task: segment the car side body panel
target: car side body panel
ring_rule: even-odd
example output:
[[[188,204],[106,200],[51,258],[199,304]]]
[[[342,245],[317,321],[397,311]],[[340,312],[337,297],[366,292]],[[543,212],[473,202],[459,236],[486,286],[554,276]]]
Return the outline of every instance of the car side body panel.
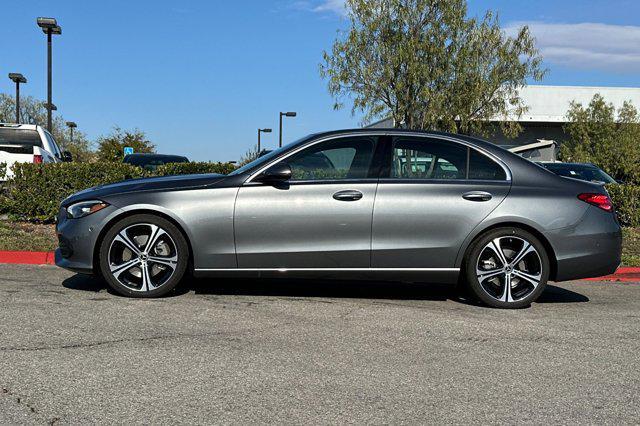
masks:
[[[185,233],[193,251],[193,264],[198,267],[205,268],[237,268],[233,227],[233,212],[238,188],[201,188],[177,191],[158,191],[122,194],[116,198],[107,197],[105,201],[109,202],[119,207],[123,213],[134,213],[138,211],[156,211],[170,218],[180,226]]]
[[[235,229],[238,268],[368,268],[370,264],[371,234],[371,219],[377,184],[374,182],[294,183],[277,186],[262,184],[250,184],[240,188],[235,208]],[[359,191],[363,198],[353,201],[338,201],[333,196],[342,191]]]
[[[386,179],[380,181],[374,209],[372,244],[372,267],[384,267],[407,268],[413,267],[430,268],[457,267],[456,258],[460,246],[471,231],[493,210],[502,203],[510,189],[510,182],[426,181],[417,181],[409,182]],[[491,194],[492,198],[487,201],[472,201],[464,199],[462,195],[472,191],[483,191]]]

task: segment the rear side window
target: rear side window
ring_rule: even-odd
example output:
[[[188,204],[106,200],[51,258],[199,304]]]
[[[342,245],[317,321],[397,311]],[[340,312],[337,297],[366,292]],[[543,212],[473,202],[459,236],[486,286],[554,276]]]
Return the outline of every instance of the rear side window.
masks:
[[[391,178],[425,179],[440,179],[444,180],[455,179],[465,179],[466,175],[467,150],[464,146],[449,142],[419,139],[399,139],[394,142],[391,170]]]
[[[22,154],[32,154],[34,146],[42,147],[42,142],[37,131],[33,130],[16,129],[8,128],[0,128],[0,150],[11,153]]]
[[[390,172],[390,178],[401,179],[454,180],[506,180],[507,176],[503,168],[496,162],[472,148],[455,142],[425,138],[396,138],[393,144]]]
[[[506,180],[506,174],[503,168],[497,163],[486,156],[470,148],[469,167],[469,174],[468,179],[477,180]]]

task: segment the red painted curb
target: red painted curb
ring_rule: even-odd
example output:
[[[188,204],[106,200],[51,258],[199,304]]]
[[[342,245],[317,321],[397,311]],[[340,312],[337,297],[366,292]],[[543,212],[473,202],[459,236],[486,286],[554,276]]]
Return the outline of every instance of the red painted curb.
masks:
[[[640,281],[640,267],[619,267],[614,274],[602,277],[589,278],[586,280],[593,281],[610,281],[631,282],[635,282]]]
[[[19,251],[0,251],[0,263],[11,264],[23,264],[42,265],[44,264],[51,265],[55,264],[55,259],[54,252],[41,252]]]

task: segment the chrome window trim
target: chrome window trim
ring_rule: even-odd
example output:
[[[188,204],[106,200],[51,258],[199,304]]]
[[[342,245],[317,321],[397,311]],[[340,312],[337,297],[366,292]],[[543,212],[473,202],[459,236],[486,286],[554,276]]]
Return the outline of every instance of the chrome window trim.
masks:
[[[251,174],[244,184],[248,184],[253,183],[253,179],[273,165],[280,162],[304,149],[326,141],[347,137],[368,136],[373,137],[388,136],[392,137],[396,136],[428,138],[445,140],[463,145],[480,153],[501,166],[505,172],[506,176],[506,180],[491,180],[490,182],[512,182],[512,175],[510,170],[504,162],[497,156],[469,142],[457,138],[444,135],[432,134],[425,134],[410,132],[384,132],[386,131],[374,132],[369,131],[363,132],[356,131],[347,133],[330,135],[307,143],[275,159]],[[461,179],[458,181],[465,182],[475,181],[472,179]],[[331,180],[335,182],[340,182],[340,180]],[[315,182],[320,182],[324,180],[312,181]]]

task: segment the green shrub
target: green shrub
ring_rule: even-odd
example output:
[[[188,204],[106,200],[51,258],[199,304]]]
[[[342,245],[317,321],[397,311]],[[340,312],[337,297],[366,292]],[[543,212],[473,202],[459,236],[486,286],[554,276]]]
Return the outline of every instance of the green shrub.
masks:
[[[158,167],[154,174],[163,176],[170,175],[199,174],[214,173],[223,174],[227,174],[231,172],[236,168],[234,164],[228,163],[198,162],[190,162],[188,163],[170,163]]]
[[[73,163],[52,163],[46,164],[16,163],[13,167],[14,176],[8,180],[0,197],[0,212],[5,213],[14,219],[37,222],[50,222],[54,220],[58,212],[60,202],[68,196],[84,189],[99,185],[117,182],[128,179],[143,177],[203,173],[218,173],[227,174],[236,168],[230,163],[178,163],[161,166],[154,172],[150,172],[141,168],[127,164],[110,162],[94,163]]]
[[[623,226],[640,227],[640,185],[621,185],[613,184],[611,185],[607,185],[607,189],[611,197],[619,219]]]
[[[0,198],[0,210],[16,219],[22,220],[44,222],[53,221],[58,211],[60,203],[63,199],[80,190],[99,185],[143,176],[143,170],[127,164],[117,163],[50,163],[46,164],[16,163],[11,167],[15,175],[8,180],[3,194]]]

